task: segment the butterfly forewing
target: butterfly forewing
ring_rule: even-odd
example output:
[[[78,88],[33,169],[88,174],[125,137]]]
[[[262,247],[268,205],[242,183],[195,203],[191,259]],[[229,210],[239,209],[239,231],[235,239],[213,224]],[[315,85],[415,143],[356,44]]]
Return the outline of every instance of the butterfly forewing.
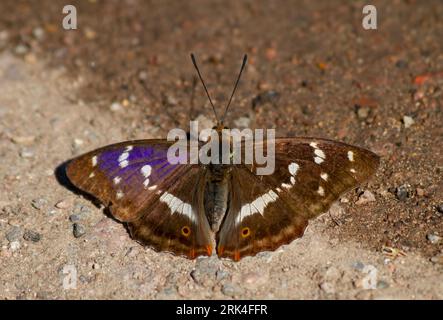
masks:
[[[74,159],[68,164],[67,171],[68,178],[78,188],[93,195],[109,208],[114,217],[130,224],[130,229],[135,239],[149,245],[158,250],[163,250],[192,257],[203,254],[207,254],[211,244],[208,225],[204,215],[202,194],[201,190],[204,186],[204,170],[199,170],[199,166],[188,164],[172,164],[168,161],[167,152],[172,143],[165,140],[140,140],[126,142],[108,146],[91,152]]]
[[[232,178],[231,204],[224,223],[219,234],[218,251],[220,256],[233,258],[237,260],[246,255],[252,255],[264,250],[275,250],[279,245],[285,244],[302,235],[309,219],[327,211],[331,205],[342,193],[364,181],[374,173],[379,163],[379,159],[377,155],[365,149],[330,140],[313,138],[285,138],[275,140],[275,170],[272,175],[257,176],[257,164],[239,166],[233,170]],[[242,187],[236,189],[237,184]]]

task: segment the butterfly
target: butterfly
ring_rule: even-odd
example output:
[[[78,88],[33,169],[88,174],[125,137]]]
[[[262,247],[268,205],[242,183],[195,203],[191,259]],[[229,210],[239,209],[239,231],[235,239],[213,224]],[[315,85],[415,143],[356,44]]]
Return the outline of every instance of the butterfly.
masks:
[[[110,209],[111,214],[118,220],[127,224],[131,237],[137,241],[158,251],[166,251],[192,259],[201,256],[211,256],[214,252],[221,258],[227,258],[237,261],[246,256],[252,256],[262,251],[271,251],[302,236],[309,220],[327,211],[340,195],[366,180],[376,172],[380,158],[374,153],[363,148],[327,139],[306,137],[275,138],[275,169],[272,174],[258,175],[259,164],[242,162],[234,164],[171,163],[168,159],[168,151],[175,141],[159,139],[127,141],[103,147],[75,158],[68,163],[66,172],[69,179],[75,186],[97,198]],[[219,133],[225,128],[223,122],[247,60],[245,55],[238,77],[222,118],[214,128]],[[216,119],[219,119],[193,54],[191,58],[213,109]],[[259,147],[260,142],[254,142],[254,150]]]

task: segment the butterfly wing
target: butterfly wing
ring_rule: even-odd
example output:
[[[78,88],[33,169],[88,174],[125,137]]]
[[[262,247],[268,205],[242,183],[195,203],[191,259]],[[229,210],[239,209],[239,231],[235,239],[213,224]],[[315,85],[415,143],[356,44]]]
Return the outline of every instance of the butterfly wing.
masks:
[[[275,140],[275,171],[269,175],[256,175],[258,164],[250,165],[239,165],[233,169],[230,182],[232,186],[240,186],[231,188],[230,205],[226,218],[217,237],[217,251],[219,256],[239,260],[242,256],[253,255],[261,251],[273,250],[301,236],[309,220],[328,210],[331,205],[342,193],[364,181],[376,171],[379,163],[379,157],[373,153],[365,149],[330,140],[314,138],[284,138]],[[266,144],[262,147],[266,151]]]
[[[172,143],[165,140],[139,140],[120,143],[95,150],[72,160],[67,167],[67,176],[75,186],[99,199],[102,203],[109,207],[113,216],[119,220],[127,223],[133,238],[156,249],[194,258],[199,255],[210,255],[211,241],[209,225],[204,215],[204,207],[203,190],[207,176],[206,169],[190,164],[172,164],[168,161],[167,152]]]

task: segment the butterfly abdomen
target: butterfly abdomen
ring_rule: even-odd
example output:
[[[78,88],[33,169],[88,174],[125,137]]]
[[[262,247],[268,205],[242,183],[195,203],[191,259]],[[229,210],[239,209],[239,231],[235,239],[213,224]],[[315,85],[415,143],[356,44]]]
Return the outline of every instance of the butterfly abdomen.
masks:
[[[228,198],[229,191],[228,188],[229,165],[210,165],[210,176],[205,188],[205,213],[212,231],[216,233],[219,229],[227,210]]]

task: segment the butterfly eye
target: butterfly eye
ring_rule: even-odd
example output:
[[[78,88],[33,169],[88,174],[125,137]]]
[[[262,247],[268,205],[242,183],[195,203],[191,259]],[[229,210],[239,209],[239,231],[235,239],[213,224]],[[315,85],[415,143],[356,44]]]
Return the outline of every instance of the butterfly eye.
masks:
[[[191,231],[189,227],[188,226],[184,226],[183,228],[182,226],[181,232],[183,236],[188,237],[190,235]]]
[[[241,231],[241,236],[244,238],[248,237],[250,234],[250,229],[248,227],[244,227]]]

